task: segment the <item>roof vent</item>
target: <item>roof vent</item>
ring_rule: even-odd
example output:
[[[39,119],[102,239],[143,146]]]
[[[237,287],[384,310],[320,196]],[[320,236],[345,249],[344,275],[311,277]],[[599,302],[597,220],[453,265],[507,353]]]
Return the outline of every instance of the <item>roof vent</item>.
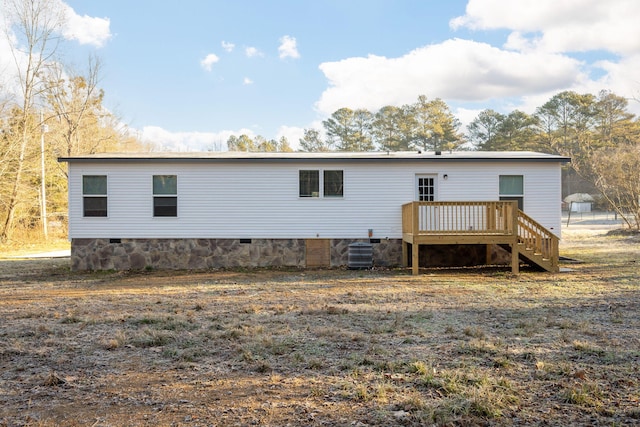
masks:
[[[440,151],[435,151],[435,155],[440,155],[443,153]]]

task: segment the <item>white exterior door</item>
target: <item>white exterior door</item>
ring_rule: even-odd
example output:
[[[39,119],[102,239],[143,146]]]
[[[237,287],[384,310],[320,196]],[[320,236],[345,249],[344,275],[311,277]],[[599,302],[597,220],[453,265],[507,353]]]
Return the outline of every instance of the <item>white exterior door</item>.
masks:
[[[416,193],[415,200],[419,201],[430,202],[437,200],[437,190],[436,186],[437,180],[437,175],[417,174],[415,183]],[[440,221],[439,214],[439,210],[437,206],[420,206],[418,211],[419,223],[419,230],[437,230]]]
[[[433,201],[437,200],[436,184],[437,180],[437,175],[431,175],[417,174],[416,177],[416,192],[415,201]]]

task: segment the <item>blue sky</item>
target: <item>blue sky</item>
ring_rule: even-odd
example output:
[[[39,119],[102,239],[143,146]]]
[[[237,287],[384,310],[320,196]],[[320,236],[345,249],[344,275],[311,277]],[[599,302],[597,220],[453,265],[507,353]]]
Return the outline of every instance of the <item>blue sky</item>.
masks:
[[[444,99],[465,125],[486,107],[505,112],[518,108],[530,113],[560,90],[596,93],[605,88],[625,97],[640,97],[640,79],[636,72],[640,65],[640,3],[636,0],[446,0],[186,0],[180,1],[116,0],[102,1],[68,0],[60,5],[68,9],[70,24],[64,34],[68,42],[64,48],[65,56],[81,65],[89,53],[98,55],[103,63],[101,87],[106,91],[105,103],[146,140],[168,150],[222,149],[229,135],[244,133],[276,139],[286,135],[294,147],[304,128],[321,128],[321,121],[340,107],[377,109],[385,105],[399,105],[414,102],[420,94]]]

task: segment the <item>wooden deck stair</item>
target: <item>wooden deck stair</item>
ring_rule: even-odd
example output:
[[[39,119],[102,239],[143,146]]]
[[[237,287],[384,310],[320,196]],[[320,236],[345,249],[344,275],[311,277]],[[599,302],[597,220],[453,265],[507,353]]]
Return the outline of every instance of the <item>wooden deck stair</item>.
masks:
[[[518,252],[520,259],[526,262],[531,262],[547,271],[551,271],[551,260],[547,259],[541,254],[536,252],[530,248],[526,248],[523,243],[518,243],[519,252]]]
[[[409,252],[411,252],[411,262],[413,274],[418,274],[419,252],[419,245],[454,244],[496,244],[509,250],[513,256],[511,266],[514,273],[519,272],[519,261],[522,259],[547,271],[554,272],[559,271],[558,237],[519,209],[516,201],[491,201],[487,202],[413,202],[403,205],[403,263],[406,267],[409,263]]]
[[[518,210],[518,253],[521,259],[528,261],[549,272],[559,272],[559,247],[558,249],[559,239],[552,232],[544,227],[520,210]]]

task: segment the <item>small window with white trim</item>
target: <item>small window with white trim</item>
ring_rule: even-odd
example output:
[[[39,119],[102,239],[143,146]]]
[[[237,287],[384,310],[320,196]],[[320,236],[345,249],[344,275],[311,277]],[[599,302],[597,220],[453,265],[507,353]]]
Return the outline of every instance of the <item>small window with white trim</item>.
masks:
[[[506,201],[513,200],[517,201],[519,210],[523,210],[524,192],[524,180],[522,175],[499,175],[499,200],[504,200]]]
[[[83,191],[83,217],[107,217],[107,175],[83,175],[82,187]]]
[[[177,217],[177,175],[153,175],[153,217]]]

